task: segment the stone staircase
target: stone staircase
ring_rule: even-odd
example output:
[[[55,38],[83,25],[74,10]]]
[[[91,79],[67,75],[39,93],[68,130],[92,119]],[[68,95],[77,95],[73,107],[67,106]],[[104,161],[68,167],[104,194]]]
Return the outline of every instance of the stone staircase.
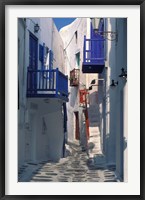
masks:
[[[100,121],[99,106],[97,104],[89,106],[88,110],[89,120],[90,127],[98,127],[100,122]]]
[[[103,165],[105,165],[106,161],[105,162],[105,157],[102,153],[101,146],[101,141],[99,127],[99,122],[100,116],[99,111],[99,107],[96,103],[95,105],[93,105],[88,108],[89,118],[89,123],[90,123],[89,127],[90,135],[88,143],[88,151],[90,160],[92,160],[93,164],[97,164],[98,166]]]
[[[90,157],[92,157],[96,154],[102,154],[100,140],[100,133],[98,127],[89,127],[90,133],[89,142],[88,140],[88,145],[89,153]]]

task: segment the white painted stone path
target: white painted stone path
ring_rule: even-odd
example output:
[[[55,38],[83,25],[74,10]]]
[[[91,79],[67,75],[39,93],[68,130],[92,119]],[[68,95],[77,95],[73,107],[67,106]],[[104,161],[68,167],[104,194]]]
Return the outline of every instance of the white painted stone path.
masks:
[[[60,159],[59,163],[55,163],[50,161],[45,161],[41,163],[36,164],[34,163],[28,163],[23,167],[20,169],[19,174],[19,182],[117,182],[114,171],[113,169],[108,169],[106,166],[105,162],[105,158],[102,154],[100,146],[100,137],[98,129],[93,128],[91,129],[90,130],[90,137],[88,145],[89,149],[88,152],[82,150],[78,142],[70,143],[67,146],[70,153],[70,155],[65,158]]]

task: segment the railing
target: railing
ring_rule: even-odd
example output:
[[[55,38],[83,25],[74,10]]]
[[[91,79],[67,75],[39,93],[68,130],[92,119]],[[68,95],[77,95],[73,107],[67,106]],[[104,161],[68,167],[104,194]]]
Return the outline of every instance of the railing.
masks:
[[[86,35],[84,38],[84,43],[83,60],[84,62],[82,63],[89,63],[87,62],[94,64],[104,64],[105,57],[104,56],[104,40],[106,39],[101,38],[95,39],[97,38],[93,39],[86,39]]]
[[[80,105],[86,106],[85,105],[87,104],[87,95],[89,94],[87,90],[85,89],[81,89],[83,90],[79,90],[80,96]]]
[[[70,86],[74,86],[75,87],[79,86],[79,80],[80,70],[79,69],[75,69],[75,68],[71,71],[70,72]]]
[[[27,76],[27,97],[43,97],[48,98],[46,97],[60,98],[66,101],[68,101],[68,80],[67,76],[66,76],[57,69],[49,70],[33,70],[28,67]]]

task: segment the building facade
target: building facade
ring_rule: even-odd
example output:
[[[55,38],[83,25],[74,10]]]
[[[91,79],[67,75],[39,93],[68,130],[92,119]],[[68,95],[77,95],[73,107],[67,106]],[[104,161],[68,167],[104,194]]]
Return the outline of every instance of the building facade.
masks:
[[[115,169],[117,177],[122,181],[127,181],[127,121],[127,97],[128,93],[127,86],[127,18],[78,18],[71,24],[62,28],[59,34],[51,18],[27,18],[18,20],[18,79],[19,83],[18,108],[18,146],[19,166],[26,162],[37,162],[50,160],[57,161],[65,155],[65,142],[79,142],[83,150],[88,150],[88,146],[90,133],[97,133],[99,130],[101,141],[101,149],[106,159],[106,163],[108,167]]]
[[[127,19],[123,18],[78,18],[71,24],[63,28],[60,32],[64,43],[65,57],[65,64],[67,69],[67,73],[71,80],[71,74],[73,69],[79,69],[79,81],[77,85],[72,85],[69,88],[70,96],[70,100],[67,105],[68,109],[68,123],[69,127],[68,134],[68,139],[73,141],[75,140],[79,140],[81,145],[86,147],[89,137],[84,137],[91,132],[96,132],[99,130],[101,137],[101,143],[102,151],[106,158],[107,166],[116,170],[116,174],[120,180],[127,181]],[[80,101],[81,97],[80,90],[84,90],[85,88],[87,92],[87,102],[88,122],[83,115],[84,107],[81,107]],[[88,134],[87,131],[87,122],[89,127]],[[79,125],[75,122],[79,120]],[[79,66],[78,63],[78,54],[79,56]]]
[[[106,80],[105,91],[105,95],[103,100],[101,104],[103,109],[102,112],[102,117],[101,130],[104,141],[102,139],[103,148],[107,161],[108,165],[115,165],[116,173],[121,180],[127,181],[127,92],[127,34],[127,18],[110,18],[106,20],[106,30],[114,33],[114,36],[107,38],[106,43],[107,50],[106,51],[106,57],[105,70],[103,75]]]
[[[80,94],[80,90],[86,88],[86,76],[82,72],[83,50],[83,45],[84,41],[83,39],[83,35],[86,35],[87,31],[87,18],[79,18],[69,25],[64,27],[60,30],[60,34],[63,40],[64,44],[64,56],[65,60],[66,72],[69,77],[69,99],[71,101],[67,104],[68,122],[68,126],[69,128],[67,133],[68,141],[72,141],[80,140],[85,146],[85,122],[83,118],[83,110],[81,106],[80,108]]]
[[[26,162],[38,162],[50,160],[57,161],[64,155],[64,140],[65,136],[67,119],[66,116],[66,103],[68,100],[68,79],[65,75],[63,48],[63,42],[53,21],[51,18],[20,18],[18,21],[18,84],[19,88],[18,101],[18,149],[19,167]]]

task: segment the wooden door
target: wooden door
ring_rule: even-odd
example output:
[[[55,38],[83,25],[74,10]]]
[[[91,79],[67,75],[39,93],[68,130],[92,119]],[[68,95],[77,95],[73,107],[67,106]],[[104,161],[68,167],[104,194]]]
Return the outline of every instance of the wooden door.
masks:
[[[38,39],[31,33],[30,32],[29,39],[29,70],[30,68],[33,72],[30,77],[31,80],[30,80],[32,92],[34,93],[38,92],[36,91],[37,89],[37,73],[38,72],[34,71],[38,69]]]
[[[80,133],[79,130],[80,132],[79,127],[79,112],[74,112],[75,116],[75,139],[78,140],[80,139]]]

